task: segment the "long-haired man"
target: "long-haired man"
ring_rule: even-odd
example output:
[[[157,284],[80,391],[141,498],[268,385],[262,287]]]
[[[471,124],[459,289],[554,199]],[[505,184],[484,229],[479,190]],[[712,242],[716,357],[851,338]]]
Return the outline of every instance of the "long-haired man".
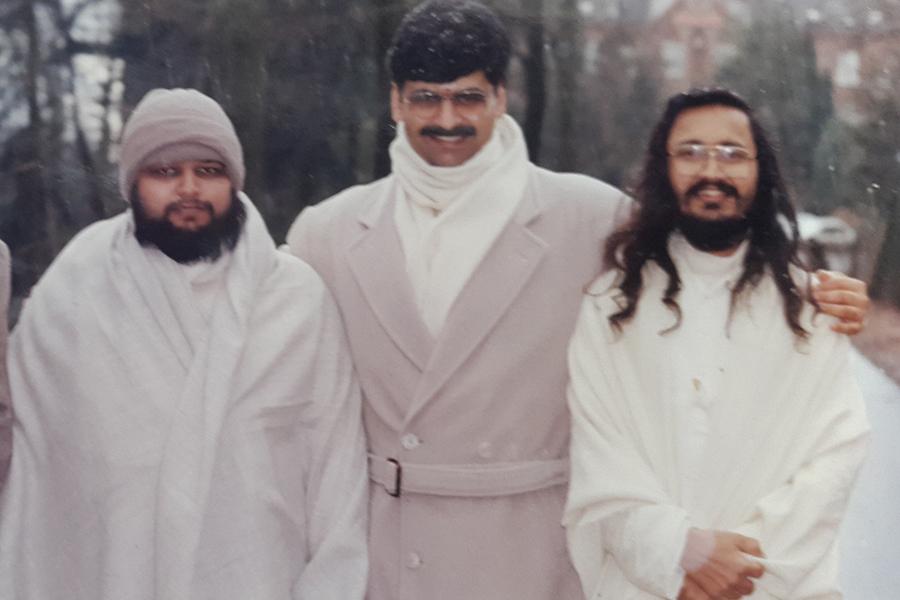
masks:
[[[609,239],[605,255],[614,268],[589,288],[570,348],[570,405],[572,416],[572,473],[565,519],[571,553],[589,598],[706,600],[747,596],[762,599],[838,598],[836,532],[866,447],[868,428],[863,404],[848,362],[848,340],[830,329],[831,322],[809,297],[810,277],[797,260],[797,222],[772,144],[747,103],[726,89],[695,90],[671,98],[649,144],[633,219]]]

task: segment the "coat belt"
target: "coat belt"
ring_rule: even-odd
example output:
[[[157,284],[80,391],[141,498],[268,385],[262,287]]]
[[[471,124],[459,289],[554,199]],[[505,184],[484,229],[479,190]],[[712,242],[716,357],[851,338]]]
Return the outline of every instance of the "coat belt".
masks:
[[[429,464],[402,462],[396,459],[369,454],[369,476],[371,480],[383,486],[390,495],[399,496],[404,492],[445,496],[470,497],[483,497],[502,496],[534,491],[563,484],[568,481],[569,459],[565,459],[477,464]]]

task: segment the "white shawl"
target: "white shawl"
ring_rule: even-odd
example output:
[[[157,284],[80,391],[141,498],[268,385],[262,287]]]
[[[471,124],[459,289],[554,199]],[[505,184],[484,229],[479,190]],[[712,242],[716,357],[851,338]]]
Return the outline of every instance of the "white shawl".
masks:
[[[11,340],[10,370],[16,413],[13,467],[0,509],[0,597],[23,599],[137,599],[194,600],[204,598],[361,598],[366,570],[363,512],[366,489],[358,394],[337,312],[320,279],[302,262],[277,252],[261,218],[248,199],[242,197],[248,217],[240,239],[229,260],[222,289],[207,322],[196,305],[185,270],[154,248],[143,248],[135,240],[130,212],[91,226],[68,245],[35,288]]]
[[[838,598],[836,536],[854,478],[865,452],[868,427],[863,404],[847,360],[848,339],[830,331],[824,317],[811,320],[808,306],[803,321],[812,334],[809,342],[797,346],[784,318],[780,296],[769,276],[736,307],[727,341],[721,346],[723,370],[717,400],[709,405],[709,431],[693,482],[679,462],[679,415],[675,396],[692,392],[691,382],[673,381],[672,365],[693,351],[683,343],[692,324],[688,319],[668,335],[658,333],[674,324],[673,314],[660,302],[667,277],[654,263],[644,269],[644,290],[635,317],[618,337],[606,319],[618,309],[610,275],[596,284],[585,300],[570,349],[572,433],[570,490],[564,521],[568,529],[570,552],[588,598],[623,600],[676,597],[683,576],[678,565],[688,526],[735,531],[760,540],[767,570],[751,598],[764,599]],[[692,284],[689,271],[681,273],[685,287]]]

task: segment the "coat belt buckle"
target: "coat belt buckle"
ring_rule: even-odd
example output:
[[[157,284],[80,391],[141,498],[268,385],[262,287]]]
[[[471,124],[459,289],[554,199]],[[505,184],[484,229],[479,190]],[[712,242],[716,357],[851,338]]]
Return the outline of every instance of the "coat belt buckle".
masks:
[[[393,464],[395,468],[394,473],[394,480],[393,489],[387,486],[385,488],[388,494],[393,497],[400,497],[402,489],[402,467],[399,461],[393,458],[387,458],[386,462]]]

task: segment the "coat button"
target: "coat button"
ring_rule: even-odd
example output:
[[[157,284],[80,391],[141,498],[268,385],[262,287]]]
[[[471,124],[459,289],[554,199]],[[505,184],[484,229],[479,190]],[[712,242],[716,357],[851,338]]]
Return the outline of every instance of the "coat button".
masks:
[[[407,556],[406,564],[408,568],[413,569],[417,569],[421,567],[423,563],[421,556],[415,552],[410,552]]]
[[[487,441],[479,443],[477,450],[478,456],[485,459],[489,459],[493,457],[494,453],[493,447],[491,443]]]
[[[400,442],[403,448],[407,450],[412,450],[418,447],[421,443],[420,439],[414,434],[410,433],[405,433],[401,438]]]

